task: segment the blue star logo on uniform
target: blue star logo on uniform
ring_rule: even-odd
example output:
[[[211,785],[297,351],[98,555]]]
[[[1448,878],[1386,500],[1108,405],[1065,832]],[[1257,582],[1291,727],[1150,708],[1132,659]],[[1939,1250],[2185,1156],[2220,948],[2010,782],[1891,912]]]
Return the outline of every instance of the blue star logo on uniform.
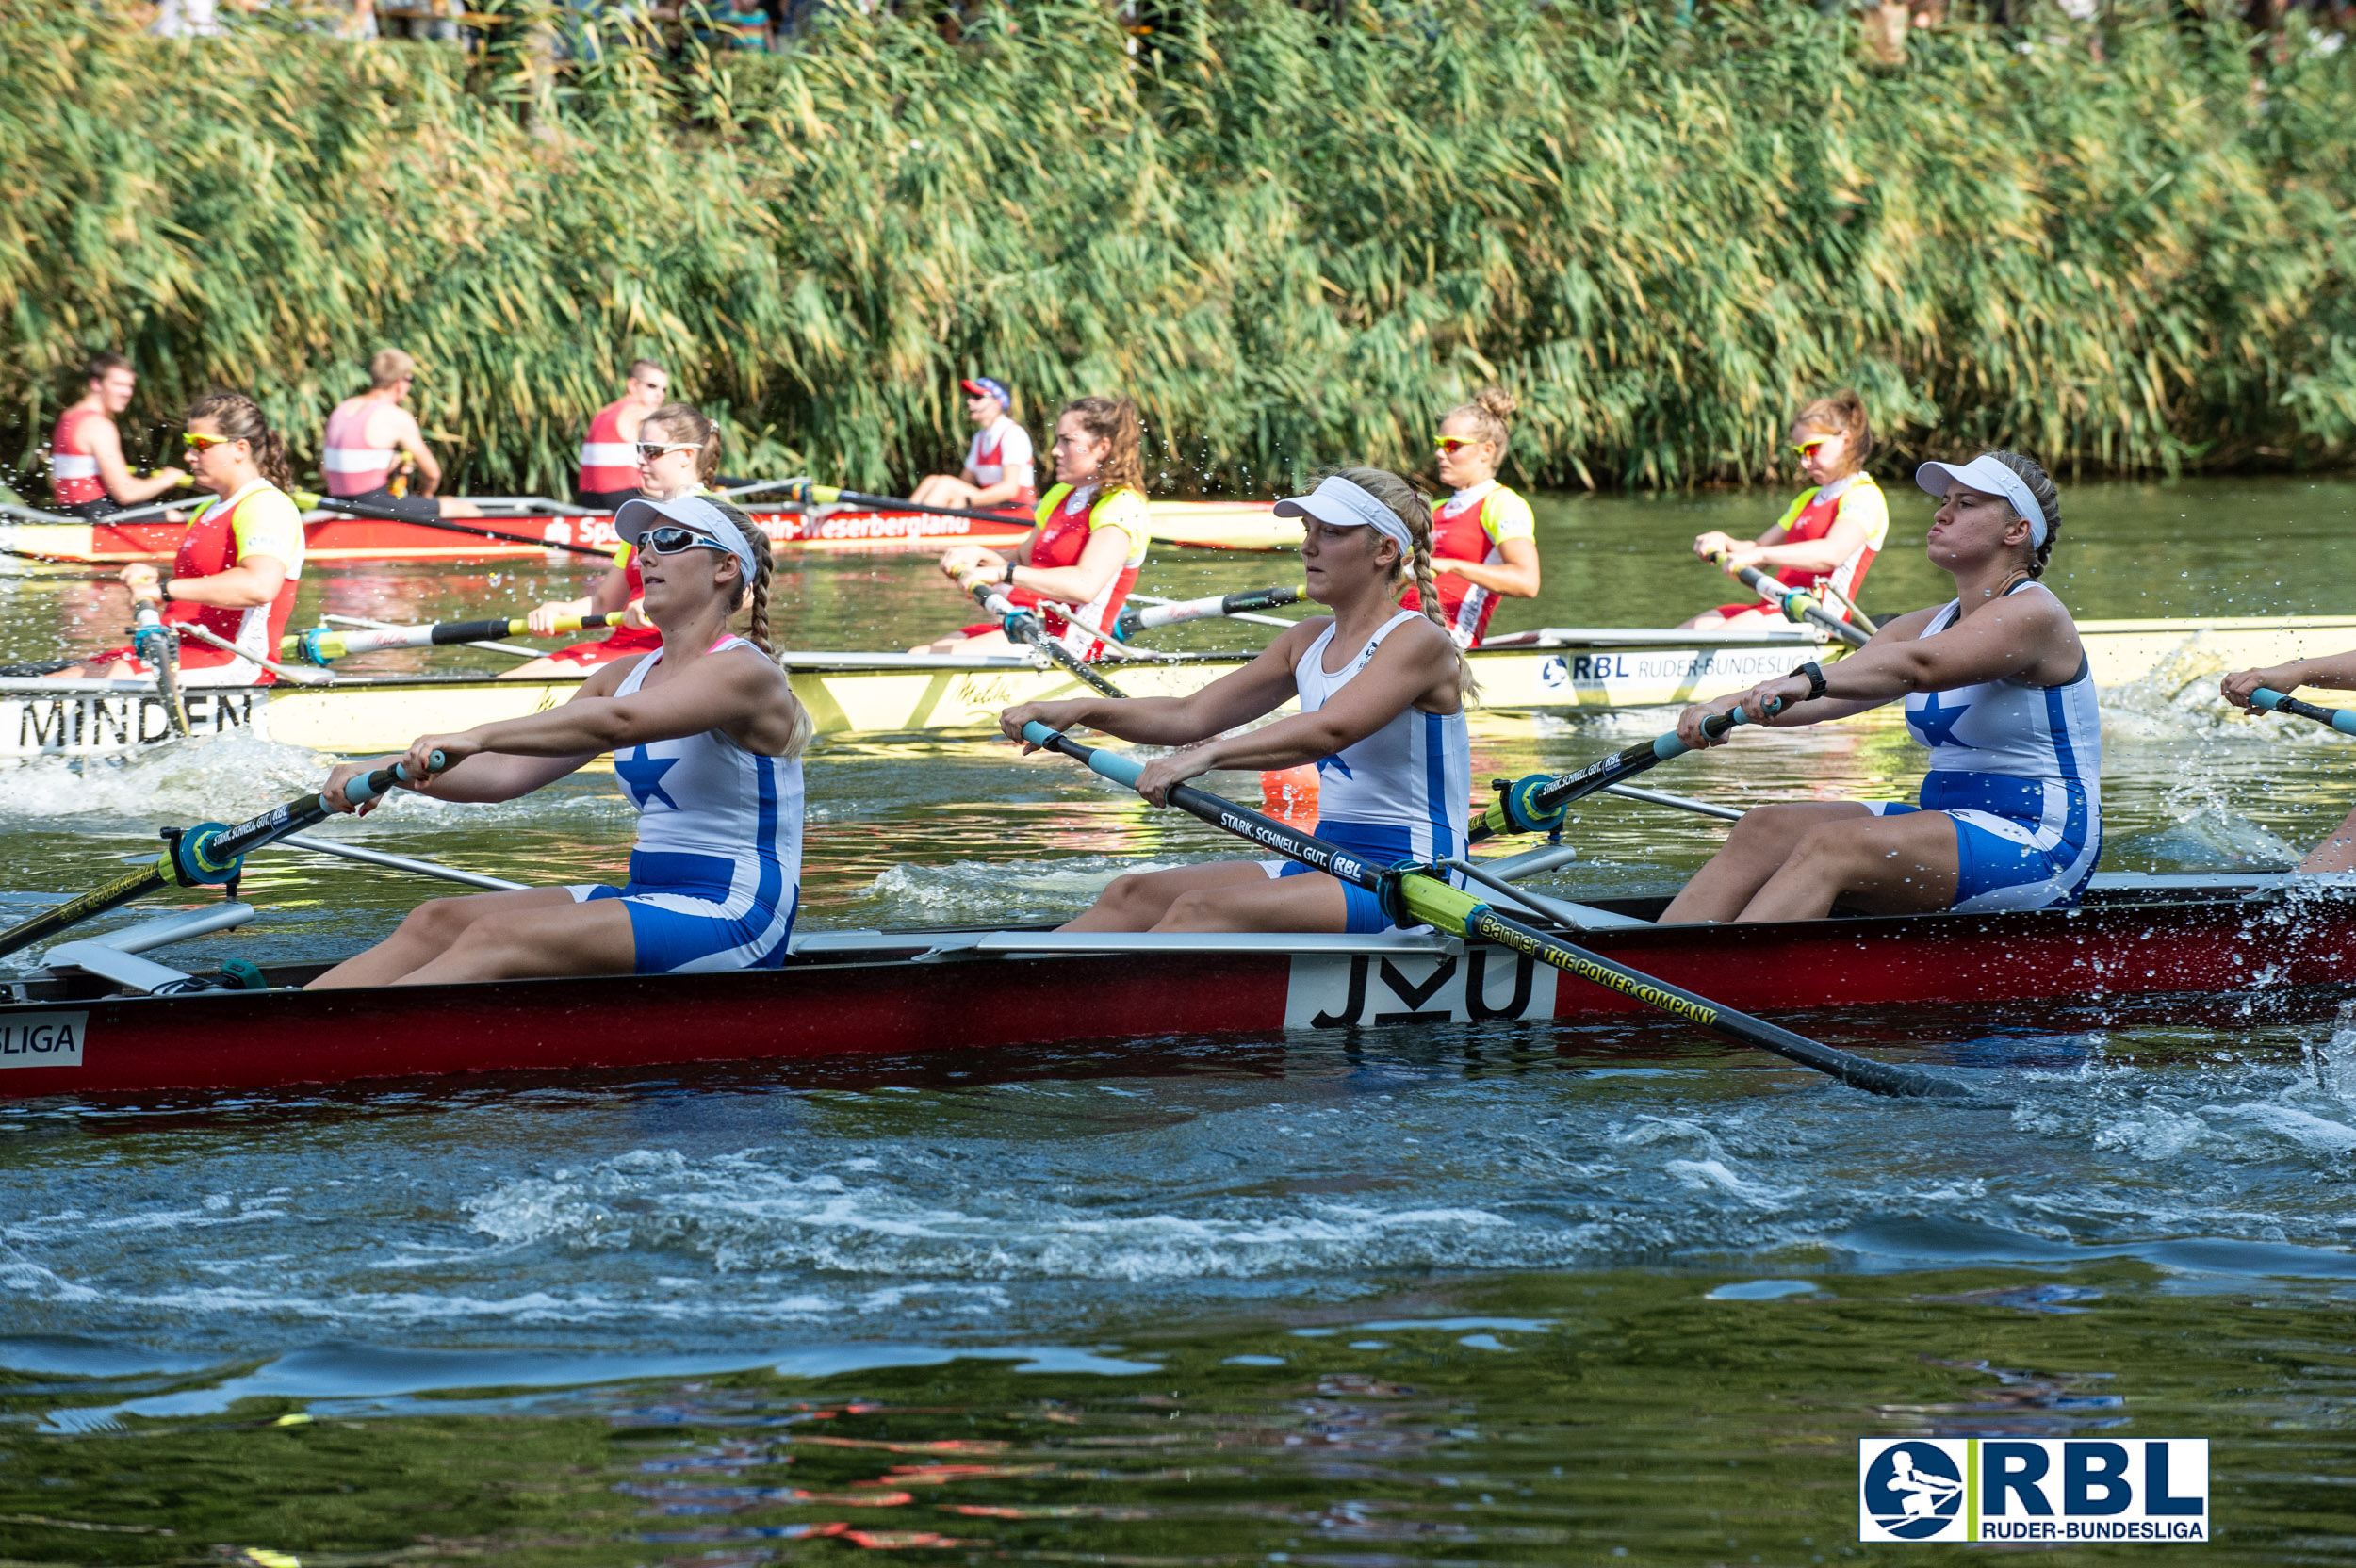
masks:
[[[1950,709],[1941,709],[1938,693],[1932,693],[1926,705],[1908,713],[1908,722],[1921,731],[1927,744],[1979,749],[1955,738],[1954,731],[1956,725],[1972,705],[1965,704]]]
[[[615,759],[615,771],[638,808],[645,811],[650,801],[658,801],[675,810],[679,809],[678,804],[661,786],[662,777],[678,763],[679,758],[649,760],[645,745],[635,747],[629,756]]]
[[[1330,755],[1317,760],[1315,766],[1321,776],[1328,769],[1337,771],[1344,779],[1355,779],[1350,765],[1337,755]]]

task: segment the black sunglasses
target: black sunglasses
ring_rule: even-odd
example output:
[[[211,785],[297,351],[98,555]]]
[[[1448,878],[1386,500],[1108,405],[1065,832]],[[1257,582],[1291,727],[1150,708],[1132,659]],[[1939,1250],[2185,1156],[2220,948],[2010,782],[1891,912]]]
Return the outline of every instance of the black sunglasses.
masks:
[[[682,526],[663,526],[646,531],[641,537],[641,545],[651,553],[665,555],[677,553],[690,547],[706,547],[733,557],[734,553],[728,547]]]

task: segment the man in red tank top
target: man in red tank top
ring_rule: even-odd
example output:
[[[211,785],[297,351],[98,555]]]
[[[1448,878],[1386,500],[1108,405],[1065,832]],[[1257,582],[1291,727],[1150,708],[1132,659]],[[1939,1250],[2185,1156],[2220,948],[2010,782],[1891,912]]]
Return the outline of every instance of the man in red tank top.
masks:
[[[133,475],[124,459],[115,419],[125,411],[136,388],[136,377],[126,358],[111,351],[95,354],[87,365],[85,395],[63,412],[56,425],[51,445],[51,482],[56,511],[96,520],[123,508],[141,504],[189,482],[186,471],[169,466],[145,477]]]
[[[576,501],[582,506],[610,511],[641,494],[639,461],[635,447],[643,419],[666,402],[669,382],[667,371],[652,359],[639,359],[628,368],[624,396],[595,413],[581,449]]]
[[[423,518],[481,516],[482,509],[463,498],[435,498],[444,470],[425,441],[416,417],[402,405],[415,385],[416,367],[412,357],[397,348],[379,350],[370,362],[371,387],[342,400],[329,416],[323,436],[321,466],[325,490],[330,497],[352,499]],[[417,475],[407,493],[397,493],[393,481],[406,467]]]
[[[1036,457],[1029,433],[1010,418],[1012,393],[1005,382],[984,375],[960,382],[967,396],[969,416],[976,428],[960,475],[926,475],[909,497],[922,505],[1028,513],[1037,503]]]

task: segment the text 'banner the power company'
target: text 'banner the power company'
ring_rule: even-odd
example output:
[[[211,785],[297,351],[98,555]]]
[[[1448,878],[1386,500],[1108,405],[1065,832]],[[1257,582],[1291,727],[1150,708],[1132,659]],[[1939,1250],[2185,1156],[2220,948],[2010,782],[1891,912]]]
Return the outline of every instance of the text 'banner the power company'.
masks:
[[[2210,1540],[2208,1444],[2206,1439],[1861,1439],[1859,1446],[1859,1539],[1863,1542],[1920,1542],[2069,1544],[2115,1542],[2201,1543]]]

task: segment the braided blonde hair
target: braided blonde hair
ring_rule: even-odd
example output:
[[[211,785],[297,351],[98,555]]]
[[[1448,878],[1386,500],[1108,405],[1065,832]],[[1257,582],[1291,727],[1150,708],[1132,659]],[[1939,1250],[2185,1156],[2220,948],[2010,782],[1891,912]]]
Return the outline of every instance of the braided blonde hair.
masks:
[[[1432,561],[1432,503],[1410,481],[1391,471],[1366,467],[1338,469],[1335,476],[1348,481],[1374,497],[1401,520],[1415,543],[1412,554],[1401,559],[1394,572],[1393,593],[1401,596],[1409,586],[1416,588],[1421,612],[1448,637],[1457,655],[1461,690],[1467,705],[1479,695],[1479,683],[1464,648],[1458,645],[1442,613]]]
[[[749,610],[749,623],[744,635],[775,662],[777,658],[769,623],[769,602],[774,574],[773,545],[769,535],[742,510],[720,497],[705,497],[729,518],[752,549],[757,567],[742,588],[736,608]],[[794,702],[794,723],[787,748],[777,755],[783,760],[801,756],[813,733],[813,723],[806,707],[796,697]]]

